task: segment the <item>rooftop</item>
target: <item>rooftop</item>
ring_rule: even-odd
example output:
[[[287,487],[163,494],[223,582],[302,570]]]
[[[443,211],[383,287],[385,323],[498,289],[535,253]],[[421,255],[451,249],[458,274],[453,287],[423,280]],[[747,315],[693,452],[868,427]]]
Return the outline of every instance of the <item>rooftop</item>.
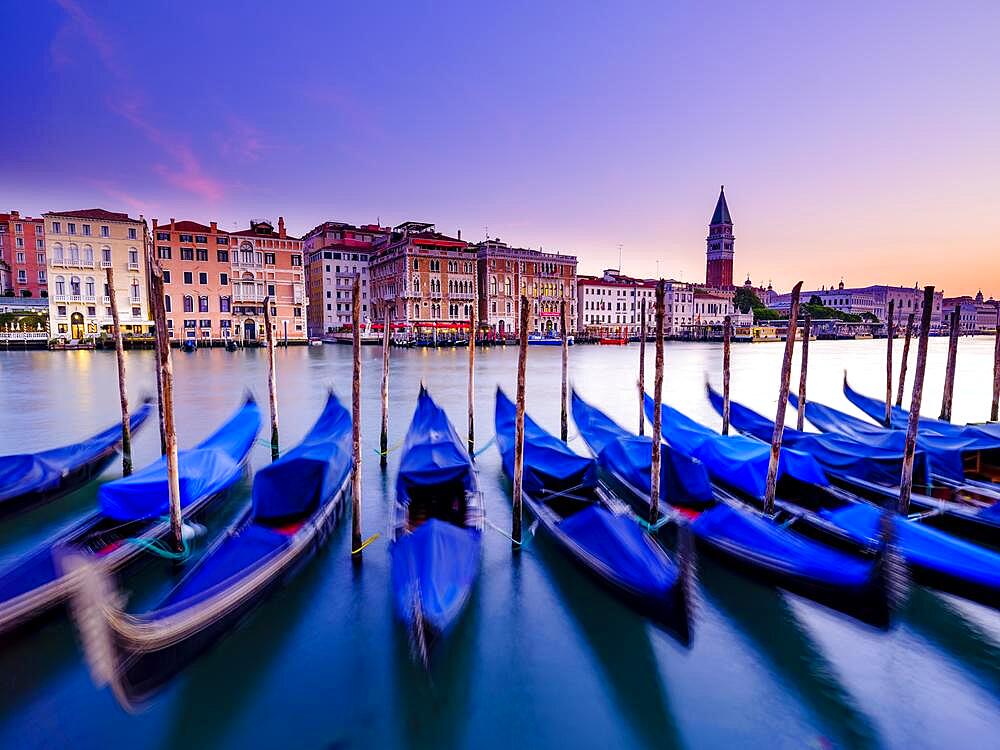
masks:
[[[45,215],[63,216],[67,217],[97,220],[119,221],[126,222],[134,222],[138,221],[125,213],[113,212],[98,208],[49,212]]]

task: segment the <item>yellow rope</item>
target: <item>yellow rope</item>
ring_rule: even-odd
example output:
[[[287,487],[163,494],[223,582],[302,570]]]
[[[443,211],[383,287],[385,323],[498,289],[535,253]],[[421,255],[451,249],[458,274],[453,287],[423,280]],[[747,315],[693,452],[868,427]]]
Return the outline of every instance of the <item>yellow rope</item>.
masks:
[[[380,533],[376,532],[362,543],[359,548],[351,551],[352,555],[359,553],[380,536]]]

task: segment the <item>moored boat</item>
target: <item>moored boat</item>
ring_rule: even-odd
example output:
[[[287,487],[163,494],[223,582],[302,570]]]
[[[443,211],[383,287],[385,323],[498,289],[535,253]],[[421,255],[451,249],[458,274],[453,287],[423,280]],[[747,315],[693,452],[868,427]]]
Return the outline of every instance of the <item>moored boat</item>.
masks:
[[[162,458],[132,475],[102,485],[98,492],[98,509],[40,545],[0,573],[0,634],[25,624],[63,603],[76,585],[77,577],[61,570],[61,563],[68,555],[77,555],[93,561],[106,573],[121,569],[138,558],[148,544],[167,538],[170,531],[166,460]],[[260,426],[260,410],[250,396],[228,422],[194,448],[179,453],[180,501],[186,517],[196,517],[239,478]]]
[[[598,582],[638,611],[672,632],[684,643],[690,639],[690,614],[693,556],[686,524],[680,524],[677,561],[672,560],[663,547],[641,527],[624,503],[599,482],[597,462],[592,458],[580,456],[526,415],[523,460],[523,502],[558,548]],[[516,410],[510,399],[498,388],[496,398],[495,419],[497,439],[504,471],[509,478],[513,474]]]
[[[562,346],[562,339],[560,335],[552,333],[547,334],[537,333],[531,333],[528,338],[528,346]],[[570,346],[574,345],[574,337],[570,334],[567,338],[567,345]]]
[[[807,537],[794,528],[795,516],[767,517],[747,505],[739,496],[719,485],[701,460],[671,446],[661,444],[661,506],[688,518],[698,546],[745,575],[803,595],[877,625],[887,625],[892,600],[898,598],[899,582],[893,581],[891,551],[883,547],[878,554],[850,554]],[[575,424],[604,472],[630,491],[632,498],[643,510],[649,507],[652,439],[632,434],[574,393],[572,407]],[[731,457],[732,471],[747,473],[738,456]]]
[[[484,514],[477,474],[468,451],[444,412],[421,385],[416,408],[403,444],[397,481],[390,546],[392,586],[396,612],[409,631],[413,655],[426,666],[435,646],[456,624],[467,603],[479,572]]]
[[[11,515],[57,499],[81,487],[104,471],[120,449],[122,438],[121,421],[105,430],[77,443],[36,453],[0,456],[0,517]],[[152,404],[147,400],[129,418],[130,429],[133,433],[142,426],[152,411]]]
[[[73,599],[73,611],[92,672],[99,685],[110,684],[119,700],[127,706],[143,700],[240,622],[273,591],[319,550],[344,510],[351,472],[351,416],[331,392],[321,414],[301,443],[255,474],[251,504],[159,603],[140,614],[121,612],[109,588],[110,582],[89,563],[82,564],[80,584]]]

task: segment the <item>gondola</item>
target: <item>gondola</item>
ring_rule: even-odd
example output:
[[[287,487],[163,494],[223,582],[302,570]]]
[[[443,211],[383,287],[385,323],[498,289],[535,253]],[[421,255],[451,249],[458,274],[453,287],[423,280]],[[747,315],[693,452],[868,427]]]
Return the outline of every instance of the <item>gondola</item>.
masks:
[[[415,411],[403,444],[397,481],[390,546],[392,587],[396,611],[409,632],[414,656],[426,666],[435,646],[455,625],[466,605],[479,572],[484,514],[477,474],[468,451],[444,412],[421,385]]]
[[[974,468],[979,461],[978,438],[959,438],[927,433],[920,429],[917,435],[917,450],[926,457],[926,480],[923,485],[918,481],[914,486],[920,491],[910,499],[914,507],[928,513],[928,524],[993,547],[1000,543],[1000,487],[975,479]],[[904,445],[906,436],[902,430],[891,430],[874,425],[823,404],[807,400],[804,414],[811,424],[826,433],[842,435],[863,444]],[[875,485],[866,488],[865,495],[877,494],[879,490]],[[790,404],[796,409],[798,400],[790,395]]]
[[[776,518],[765,516],[711,479],[704,463],[670,446],[661,443],[661,506],[688,518],[699,547],[744,575],[787,589],[882,627],[888,623],[891,600],[899,597],[900,582],[894,580],[890,552],[885,548],[877,555],[853,555],[799,534],[795,516],[783,512]],[[628,490],[642,513],[650,503],[651,438],[632,434],[574,393],[571,401],[575,424],[603,471]],[[735,458],[730,465],[733,472],[746,472],[748,468]]]
[[[690,614],[693,556],[686,524],[680,525],[677,561],[671,560],[662,546],[639,525],[624,503],[599,482],[597,462],[592,458],[580,456],[525,415],[522,490],[522,501],[559,549],[600,584],[638,611],[686,642],[690,639]],[[516,408],[499,387],[496,395],[495,418],[497,441],[505,474],[512,478],[514,465]]]
[[[1000,605],[1000,555],[896,514],[894,507],[881,508],[831,485],[819,464],[807,472],[795,464],[815,459],[808,453],[782,448],[778,490],[781,501],[776,503],[786,513],[793,515],[804,532],[832,542],[852,546],[860,551],[871,548],[875,538],[889,533],[910,572],[919,582],[994,606]],[[737,445],[756,473],[763,478],[769,458],[770,446],[763,441],[741,436],[720,436],[664,404],[663,417],[670,430],[673,444],[691,444],[690,432],[699,432],[700,445],[694,448],[713,476],[735,474],[732,462],[718,463],[726,443]],[[647,395],[645,404],[647,416],[651,415],[653,404]]]
[[[875,430],[862,439],[841,433],[808,433],[785,427],[782,445],[811,454],[823,467],[832,482],[854,494],[881,505],[898,503],[899,485],[902,469],[905,435],[899,431]],[[924,442],[915,453],[912,485],[920,490],[911,496],[910,505],[925,524],[971,540],[991,544],[1000,543],[1000,513],[988,513],[990,503],[977,492],[978,501],[972,503],[969,492],[962,490],[963,485],[935,473],[935,468],[952,462],[940,459],[940,453],[931,442]],[[733,401],[730,405],[730,421],[734,428],[747,435],[769,443],[774,429],[773,421]],[[707,385],[708,400],[720,415],[723,408],[723,397]],[[797,399],[791,398],[792,407],[796,407]]]
[[[110,684],[123,705],[140,703],[242,620],[321,548],[344,510],[351,468],[351,416],[331,391],[320,416],[302,442],[254,476],[252,503],[159,604],[140,614],[123,613],[115,604],[108,579],[88,563],[83,564],[72,608],[91,669],[99,685]]]
[[[63,559],[74,553],[99,563],[103,572],[118,570],[142,555],[143,546],[169,535],[167,476],[165,457],[136,473],[102,485],[98,493],[99,509],[40,545],[0,574],[0,634],[24,624],[65,602],[77,580],[60,569]],[[195,517],[239,478],[260,426],[260,411],[250,396],[229,421],[195,448],[181,452],[179,458],[180,499],[186,517]]]
[[[0,456],[0,517],[4,517],[42,505],[78,489],[103,472],[111,462],[121,447],[122,431],[120,422],[103,431],[77,443],[32,454],[19,454]],[[133,433],[145,422],[153,409],[148,399],[130,418],[130,428]]]

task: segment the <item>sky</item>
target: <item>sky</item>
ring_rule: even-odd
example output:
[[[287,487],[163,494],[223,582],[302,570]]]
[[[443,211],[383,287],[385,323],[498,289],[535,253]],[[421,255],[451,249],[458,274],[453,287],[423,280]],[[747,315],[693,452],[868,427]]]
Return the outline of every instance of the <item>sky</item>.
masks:
[[[420,219],[469,240],[498,236],[513,245],[577,254],[582,274],[617,266],[620,245],[624,273],[703,281],[706,226],[724,183],[736,234],[735,276],[785,289],[801,278],[808,287],[844,283],[934,284],[948,294],[1000,291],[1000,2],[809,3],[683,2],[378,2],[215,0],[7,0],[0,32],[0,73],[8,91],[0,108],[0,210],[43,211],[95,207],[244,228],[251,218],[285,218],[289,231],[300,236],[323,220],[391,224]]]

